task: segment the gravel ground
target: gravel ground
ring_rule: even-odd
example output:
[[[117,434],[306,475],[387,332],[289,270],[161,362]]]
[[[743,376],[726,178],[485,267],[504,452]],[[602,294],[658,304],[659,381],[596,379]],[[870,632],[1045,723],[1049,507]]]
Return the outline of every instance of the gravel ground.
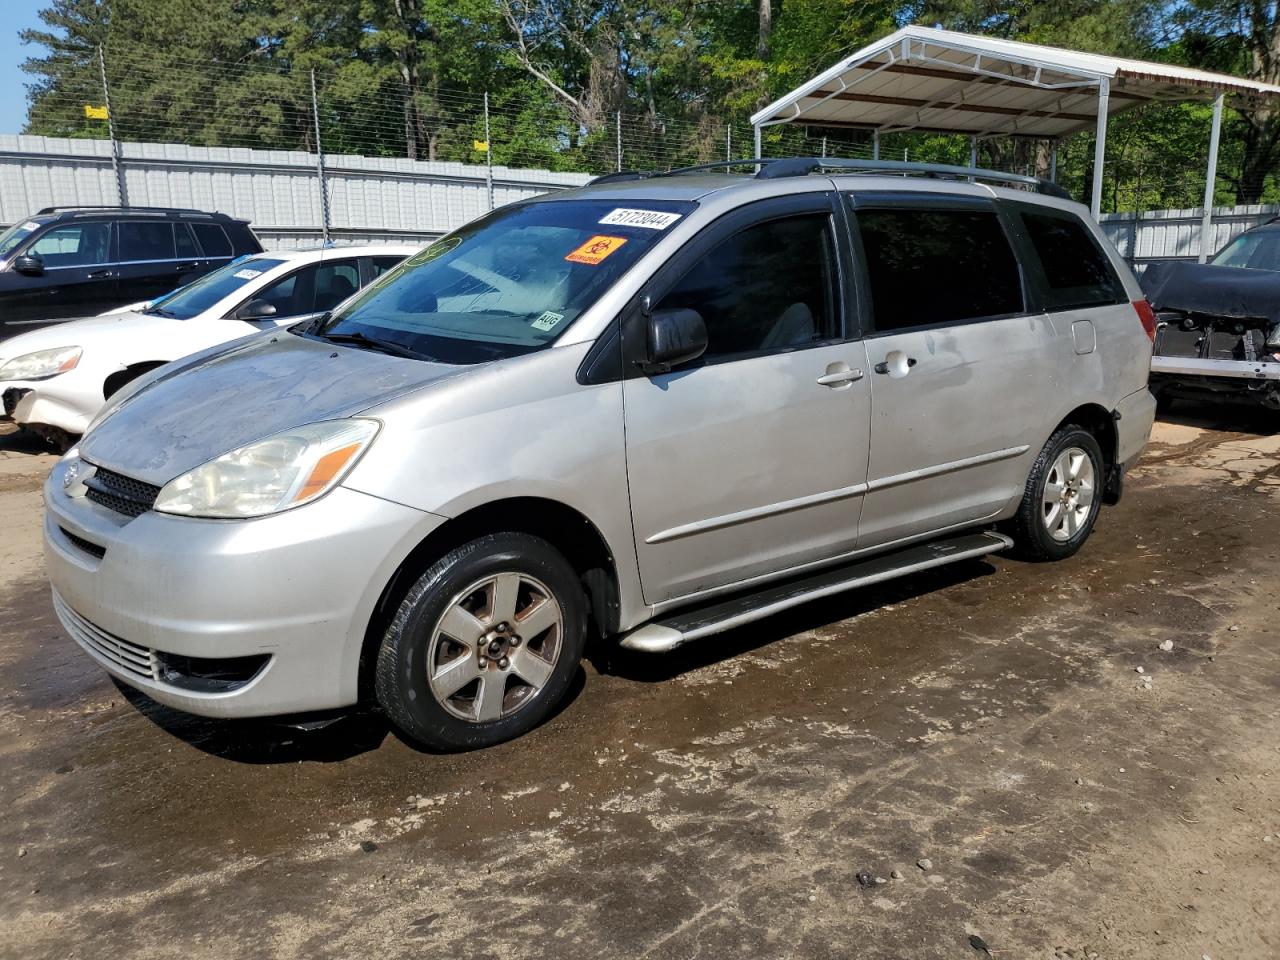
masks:
[[[1104,511],[1096,534],[1074,560],[1047,567],[994,557],[825,601],[659,658],[595,654],[566,709],[529,737],[485,752],[450,757],[417,753],[368,715],[307,734],[264,725],[187,718],[117,689],[57,628],[41,573],[38,486],[52,459],[15,435],[0,436],[0,806],[0,957],[341,957],[966,958],[1274,958],[1280,955],[1280,645],[1276,567],[1280,440],[1268,419],[1208,408],[1181,408],[1158,429],[1121,505]]]

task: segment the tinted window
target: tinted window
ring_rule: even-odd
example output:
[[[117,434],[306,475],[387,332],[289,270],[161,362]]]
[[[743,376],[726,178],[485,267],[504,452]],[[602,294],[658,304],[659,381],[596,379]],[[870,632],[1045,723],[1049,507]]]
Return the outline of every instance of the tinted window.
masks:
[[[155,300],[145,312],[182,319],[189,319],[203,313],[225,298],[254,281],[264,273],[281,265],[285,261],[263,257],[243,260],[229,264],[211,272],[187,285]]]
[[[174,231],[170,222],[122,221],[118,224],[121,262],[130,262],[175,259]]]
[[[996,213],[958,209],[872,209],[858,210],[856,216],[865,253],[876,331],[882,331],[1018,313],[1024,309],[1018,264]]]
[[[359,288],[359,279],[357,261],[352,260],[323,264],[317,269],[315,279],[314,311],[328,311],[356,292]]]
[[[0,257],[7,255],[18,246],[40,227],[46,221],[25,221],[14,225],[0,235]]]
[[[26,253],[38,255],[48,268],[99,264],[109,262],[110,224],[105,222],[95,222],[56,227],[34,241]]]
[[[276,317],[285,317],[296,316],[311,312],[315,287],[314,283],[318,269],[315,265],[298,270],[279,281],[256,293],[249,299],[253,301],[262,300],[276,307]]]
[[[228,257],[232,255],[232,246],[221,226],[214,224],[201,223],[192,225],[205,256],[212,257]]]
[[[824,214],[775,220],[748,229],[723,242],[698,262],[662,300],[658,308],[692,308],[701,314],[708,330],[707,358],[799,347],[836,336],[835,292],[837,271],[829,220]]]
[[[1106,256],[1087,229],[1074,216],[1022,210],[1019,215],[1036,254],[1040,278],[1043,282],[1046,309],[1065,309],[1120,302],[1126,298]]]
[[[405,258],[393,256],[376,256],[370,258],[372,267],[372,276],[376,278],[401,262]]]
[[[194,258],[200,256],[188,224],[175,222],[174,227],[177,257],[182,258]]]

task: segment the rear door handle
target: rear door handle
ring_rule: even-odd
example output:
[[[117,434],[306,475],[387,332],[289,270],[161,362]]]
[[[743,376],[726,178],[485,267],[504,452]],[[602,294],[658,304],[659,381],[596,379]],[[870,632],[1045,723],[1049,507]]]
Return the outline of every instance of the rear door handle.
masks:
[[[197,264],[193,263],[185,263],[176,265],[176,272],[188,272],[197,268]]]
[[[112,270],[106,269],[108,270],[99,270],[88,273],[88,279],[104,279],[112,277],[114,275]]]
[[[829,372],[817,378],[817,383],[826,386],[837,386],[861,380],[865,375],[861,369],[852,369],[840,364],[843,369],[833,369],[829,368]]]

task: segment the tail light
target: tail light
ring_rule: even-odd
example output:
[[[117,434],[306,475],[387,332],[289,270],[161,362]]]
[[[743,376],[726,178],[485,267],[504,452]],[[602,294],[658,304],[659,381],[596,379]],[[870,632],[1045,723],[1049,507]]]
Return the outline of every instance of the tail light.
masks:
[[[1146,333],[1154,344],[1157,332],[1157,316],[1152,306],[1145,298],[1131,302]]]

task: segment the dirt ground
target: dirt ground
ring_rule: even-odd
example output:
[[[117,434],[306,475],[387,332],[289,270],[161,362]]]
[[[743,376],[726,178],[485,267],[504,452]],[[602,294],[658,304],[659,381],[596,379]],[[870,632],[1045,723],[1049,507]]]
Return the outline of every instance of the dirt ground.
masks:
[[[1021,958],[1274,958],[1280,955],[1280,642],[1277,576],[1280,439],[1271,420],[1201,407],[1162,423],[1120,506],[1104,511],[1096,534],[1074,560],[1047,567],[996,557],[829,600],[663,657],[595,655],[567,708],[529,737],[488,751],[452,757],[418,753],[366,715],[308,734],[266,725],[195,720],[124,694],[58,630],[41,573],[38,484],[52,460],[12,435],[0,441],[0,957],[25,958],[329,957],[966,958]]]

